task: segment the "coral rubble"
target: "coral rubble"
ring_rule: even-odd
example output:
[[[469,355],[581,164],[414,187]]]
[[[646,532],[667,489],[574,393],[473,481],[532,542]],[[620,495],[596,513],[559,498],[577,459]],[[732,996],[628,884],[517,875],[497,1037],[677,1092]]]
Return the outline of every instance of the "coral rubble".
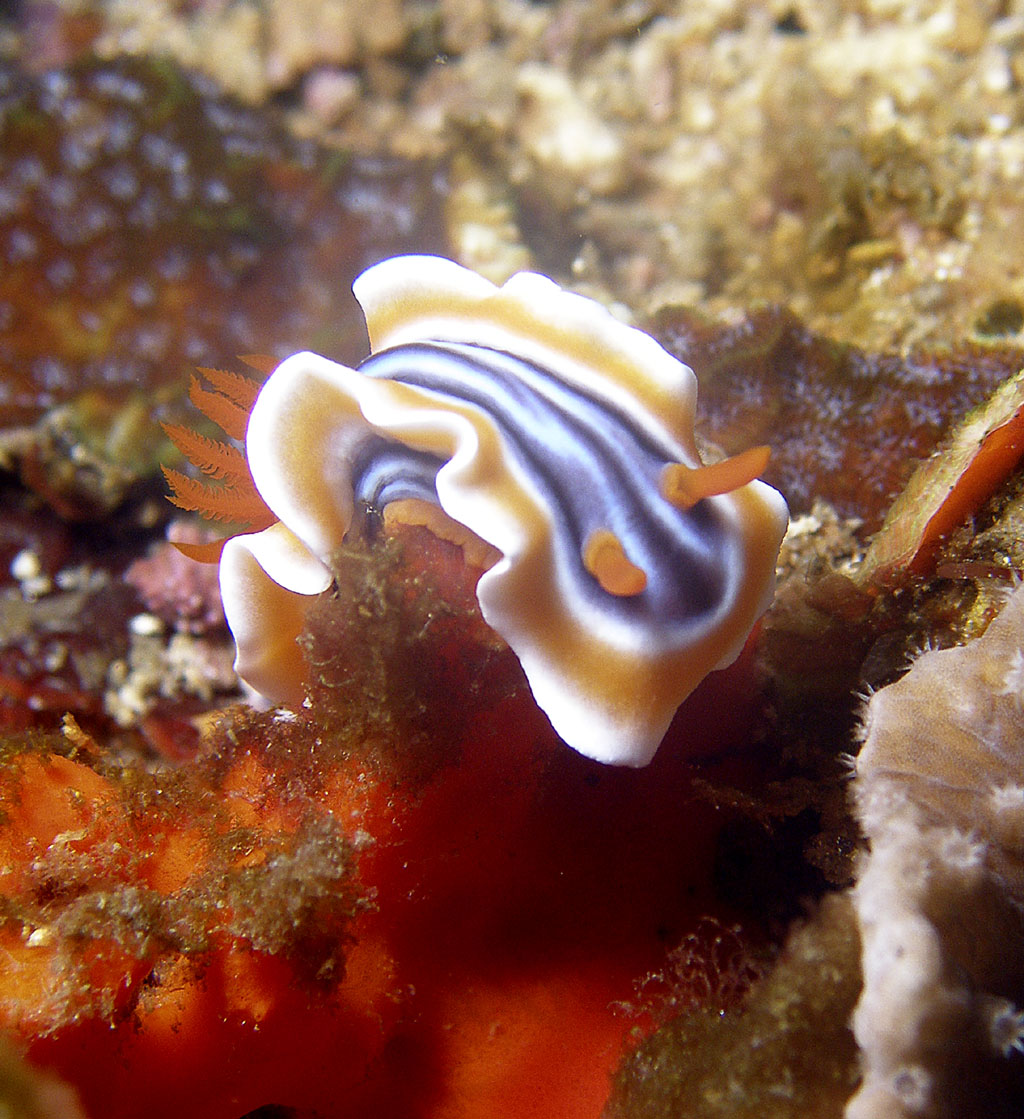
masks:
[[[817,330],[876,349],[1021,333],[1024,297],[1017,250],[1024,221],[1019,185],[1022,136],[1019,3],[924,0],[912,6],[868,0],[636,0],[564,0],[536,6],[517,0],[469,0],[432,5],[380,3],[369,21],[358,0],[270,0],[258,5],[145,3],[105,5],[95,40],[102,53],[169,53],[253,102],[288,98],[301,128],[330,133],[346,148],[376,154],[460,156],[460,189],[448,216],[451,243],[464,251],[463,260],[497,280],[532,264],[563,280],[572,274],[636,311],[682,301],[733,312],[761,300],[786,301]],[[40,54],[42,31],[59,43],[58,21],[38,14],[25,53]]]

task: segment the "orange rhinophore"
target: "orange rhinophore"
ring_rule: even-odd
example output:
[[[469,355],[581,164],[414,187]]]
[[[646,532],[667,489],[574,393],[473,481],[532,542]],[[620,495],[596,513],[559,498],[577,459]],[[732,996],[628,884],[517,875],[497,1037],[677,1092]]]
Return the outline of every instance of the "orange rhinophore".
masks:
[[[766,470],[770,456],[770,448],[762,445],[715,463],[691,467],[681,463],[672,463],[665,467],[661,480],[662,494],[668,501],[682,509],[689,509],[705,498],[727,493],[759,478]]]
[[[609,530],[599,528],[592,532],[586,541],[583,552],[584,565],[607,593],[618,596],[627,597],[642,593],[647,588],[647,578],[645,572],[630,561],[619,538]]]

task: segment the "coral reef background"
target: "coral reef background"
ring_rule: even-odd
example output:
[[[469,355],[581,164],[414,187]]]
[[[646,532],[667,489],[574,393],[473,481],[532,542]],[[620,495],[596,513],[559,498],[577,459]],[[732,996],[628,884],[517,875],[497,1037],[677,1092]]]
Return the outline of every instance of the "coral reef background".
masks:
[[[907,1115],[983,1115],[996,1088],[1012,1115],[1022,1099],[1017,871],[985,843],[1020,783],[1014,612],[993,621],[1024,566],[1019,382],[1024,340],[1024,7],[1016,0],[635,0],[443,0],[438,4],[336,0],[25,0],[0,7],[0,932],[0,1015],[18,1050],[0,1067],[0,1100],[19,1115],[464,1116],[842,1115],[895,1088]],[[303,642],[317,673],[308,709],[278,717],[241,708],[215,581],[181,563],[166,534],[200,544],[205,528],[170,518],[158,465],[182,465],[158,424],[195,422],[186,394],[195,369],[312,347],[345,362],[366,352],[350,280],[372,261],[403,251],[446,253],[497,281],[528,266],[603,301],[694,367],[701,384],[697,427],[727,453],[770,442],[770,474],[794,510],[776,604],[736,669],[713,677],[683,708],[653,769],[627,777],[572,757],[551,738],[509,656],[474,613],[474,569],[457,549],[417,529],[337,557],[336,582]],[[863,790],[883,717],[968,758],[995,711],[1011,761],[978,803],[930,770],[894,826],[870,794],[847,797],[864,695],[873,694]],[[875,993],[902,911],[881,904],[915,851],[919,909],[904,914],[939,955],[914,955],[908,990],[945,997],[947,1013],[917,1048],[886,1033]],[[925,704],[889,689],[923,649],[962,645],[977,665],[1002,641],[998,671],[964,671]],[[964,856],[951,879],[932,873],[936,835]],[[964,930],[987,924],[1008,948],[964,948]],[[911,693],[929,665],[928,652],[905,679]]]

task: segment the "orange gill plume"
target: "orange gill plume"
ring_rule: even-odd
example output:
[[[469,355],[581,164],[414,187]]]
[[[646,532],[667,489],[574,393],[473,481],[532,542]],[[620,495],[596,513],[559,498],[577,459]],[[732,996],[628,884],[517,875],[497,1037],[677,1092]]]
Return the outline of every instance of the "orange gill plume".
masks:
[[[170,440],[192,465],[217,484],[193,478],[177,470],[164,466],[162,471],[172,491],[167,500],[185,511],[198,513],[206,519],[237,525],[240,531],[257,532],[269,527],[277,520],[257,491],[244,452],[231,443],[209,437],[187,426],[166,423],[161,425]],[[244,443],[250,413],[261,386],[260,382],[235,372],[201,367],[199,372],[211,387],[205,387],[195,375],[191,377],[188,396],[193,405],[232,440]],[[174,543],[181,553],[198,562],[219,562],[226,538],[204,544]],[[269,375],[277,363],[275,359],[258,355],[246,355],[240,359],[255,370]]]

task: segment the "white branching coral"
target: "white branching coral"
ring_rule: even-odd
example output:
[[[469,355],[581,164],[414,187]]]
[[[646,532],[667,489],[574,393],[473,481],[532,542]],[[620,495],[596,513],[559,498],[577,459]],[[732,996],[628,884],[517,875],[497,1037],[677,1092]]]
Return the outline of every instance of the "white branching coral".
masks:
[[[846,1119],[930,1119],[1020,1114],[1022,1086],[1020,1063],[1024,992],[1024,716],[1021,700],[1024,589],[1016,591],[982,637],[963,647],[924,653],[900,681],[875,693],[867,706],[862,749],[853,786],[856,809],[871,847],[854,892],[862,934],[864,989],[853,1020],[862,1055],[863,1082],[847,1108]]]

